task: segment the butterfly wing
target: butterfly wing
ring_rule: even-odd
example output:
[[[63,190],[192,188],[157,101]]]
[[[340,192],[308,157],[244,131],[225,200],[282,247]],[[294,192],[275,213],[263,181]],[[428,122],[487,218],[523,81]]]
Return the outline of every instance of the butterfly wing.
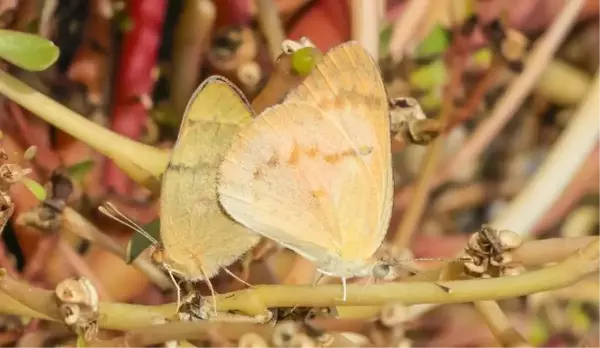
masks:
[[[252,124],[237,135],[221,166],[219,190],[221,204],[233,218],[253,230],[279,242],[312,260],[320,260],[332,254],[343,260],[363,260],[372,256],[384,237],[390,217],[392,192],[388,111],[387,96],[376,65],[360,45],[349,43],[338,46],[327,53],[301,85],[289,94],[284,103],[265,110]]]
[[[214,276],[221,267],[228,266],[258,242],[259,237],[234,221],[224,214],[218,202],[216,184],[218,167],[235,134],[244,126],[252,121],[252,112],[242,93],[223,77],[215,76],[208,79],[199,87],[191,98],[185,112],[177,141],[174,146],[167,168],[163,176],[161,195],[161,238],[168,265],[176,271],[193,280]]]

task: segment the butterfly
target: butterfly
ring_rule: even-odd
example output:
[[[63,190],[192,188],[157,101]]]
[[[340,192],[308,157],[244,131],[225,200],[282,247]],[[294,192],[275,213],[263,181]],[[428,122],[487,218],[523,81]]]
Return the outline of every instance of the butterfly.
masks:
[[[343,286],[343,300],[346,301],[346,278],[370,276],[379,264],[374,255],[386,234],[392,210],[393,196],[389,110],[389,101],[377,64],[359,43],[350,41],[329,50],[300,85],[290,91],[282,102],[263,111],[252,124],[242,129],[234,138],[219,169],[218,190],[220,203],[232,218],[252,230],[283,245],[315,263],[320,273],[341,278]]]
[[[240,91],[224,77],[212,76],[205,80],[193,94],[185,110],[177,141],[172,150],[166,170],[163,175],[160,202],[160,229],[162,262],[165,268],[191,281],[208,280],[234,262],[259,242],[260,237],[234,221],[223,212],[217,197],[217,177],[218,167],[235,134],[244,126],[252,122],[253,114],[248,102]]]

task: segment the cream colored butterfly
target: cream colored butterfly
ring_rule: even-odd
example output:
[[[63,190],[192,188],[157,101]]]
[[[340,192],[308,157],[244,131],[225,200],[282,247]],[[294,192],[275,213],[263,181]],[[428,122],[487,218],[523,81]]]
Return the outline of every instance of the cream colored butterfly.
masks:
[[[171,153],[171,157],[163,177],[160,202],[161,215],[160,230],[165,267],[189,280],[207,280],[235,261],[243,254],[259,242],[259,237],[231,219],[222,211],[217,198],[217,175],[219,165],[235,134],[244,126],[252,122],[252,112],[241,92],[227,80],[219,76],[212,76],[205,80],[197,89],[186,108],[177,141]]]
[[[358,42],[347,42],[328,51],[303,83],[291,91],[282,103],[267,109],[251,124],[235,136],[220,168],[218,192],[222,206],[236,220],[250,229],[276,241],[315,263],[319,272],[343,279],[343,300],[346,299],[346,278],[371,275],[376,262],[373,258],[387,231],[392,208],[393,189],[388,98],[377,64]]]

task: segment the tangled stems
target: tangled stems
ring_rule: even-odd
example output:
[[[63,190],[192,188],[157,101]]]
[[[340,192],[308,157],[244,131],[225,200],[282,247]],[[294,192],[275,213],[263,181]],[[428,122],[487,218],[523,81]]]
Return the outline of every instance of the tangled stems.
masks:
[[[457,303],[503,299],[562,288],[573,284],[592,273],[597,272],[600,242],[596,237],[591,243],[554,266],[528,272],[518,276],[509,276],[500,278],[435,282],[421,281],[412,281],[370,285],[352,284],[348,286],[348,297],[346,302],[341,302],[342,290],[341,285],[306,286],[266,285],[220,295],[215,298],[219,311],[236,310],[251,315],[263,314],[268,308],[300,306],[316,307],[337,305],[344,306],[376,306],[391,302],[398,302],[408,305],[424,303]],[[61,320],[51,291],[37,289],[2,274],[0,278],[0,312],[24,315],[42,319]],[[101,302],[100,307],[99,327],[110,329],[128,330],[152,325],[159,319],[174,316],[175,304],[156,306],[148,306]],[[212,303],[212,299],[207,298],[206,303]]]

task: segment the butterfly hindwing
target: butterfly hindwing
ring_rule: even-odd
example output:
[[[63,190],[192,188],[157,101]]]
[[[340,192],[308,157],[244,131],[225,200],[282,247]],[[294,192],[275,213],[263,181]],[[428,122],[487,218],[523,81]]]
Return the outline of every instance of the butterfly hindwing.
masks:
[[[214,76],[206,80],[193,95],[186,109],[177,141],[174,146],[168,166],[163,176],[161,195],[161,238],[169,266],[176,271],[191,279],[198,279],[214,276],[221,267],[228,266],[258,242],[260,238],[232,220],[223,212],[218,201],[216,186],[218,167],[235,134],[244,126],[251,122],[253,115],[248,103],[240,92],[228,81],[222,77]],[[206,275],[199,269],[201,265]]]

